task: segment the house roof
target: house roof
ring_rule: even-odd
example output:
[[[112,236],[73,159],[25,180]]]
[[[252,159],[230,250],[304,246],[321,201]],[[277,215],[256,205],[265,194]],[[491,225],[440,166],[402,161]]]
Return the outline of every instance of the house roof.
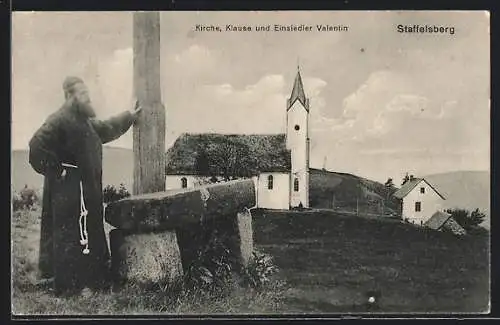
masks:
[[[291,168],[291,153],[286,148],[286,134],[256,134],[246,135],[207,133],[197,134],[185,133],[178,138],[167,152],[167,162],[166,171],[167,175],[202,175],[209,174],[206,170],[210,170],[210,174],[222,174],[219,169],[229,164],[229,160],[236,161],[239,169],[236,173],[245,173],[241,176],[256,175],[260,172],[289,172]],[[200,156],[204,156],[206,168],[200,168]]]
[[[309,105],[308,100],[306,97],[300,72],[300,69],[298,68],[293,87],[291,95],[287,103],[287,109],[290,109],[297,99],[305,108],[307,112],[308,110],[309,112]]]
[[[425,226],[435,230],[445,229],[450,231],[457,235],[462,235],[467,234],[465,230],[450,214],[439,211],[435,212],[430,219],[426,221]]]
[[[448,220],[452,216],[449,214],[444,212],[438,211],[437,210],[424,224],[424,226],[437,230],[441,228]]]
[[[416,178],[407,182],[399,189],[393,194],[393,196],[399,199],[401,199],[405,197],[422,181],[423,181],[430,187],[445,201],[445,197],[440,193],[427,181],[423,178]]]

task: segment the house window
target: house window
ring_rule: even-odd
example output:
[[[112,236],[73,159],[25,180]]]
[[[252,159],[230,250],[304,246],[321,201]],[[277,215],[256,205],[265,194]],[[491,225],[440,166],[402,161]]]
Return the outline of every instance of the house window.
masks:
[[[273,177],[274,176],[270,175],[268,177],[268,189],[271,190],[273,189]]]
[[[298,178],[295,178],[294,181],[294,191],[297,192],[299,191],[299,182]]]
[[[295,127],[294,127],[296,131],[300,130],[300,126],[299,125],[295,125]]]
[[[423,194],[425,194],[425,188],[423,187],[420,188],[420,193]]]
[[[181,187],[183,188],[187,188],[187,179],[186,177],[182,177],[181,180]]]
[[[421,202],[415,202],[415,212],[421,212]]]

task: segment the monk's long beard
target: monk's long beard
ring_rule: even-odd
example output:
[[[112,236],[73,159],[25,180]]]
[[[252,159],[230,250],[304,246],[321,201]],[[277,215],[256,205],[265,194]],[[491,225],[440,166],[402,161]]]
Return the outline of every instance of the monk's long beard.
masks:
[[[77,105],[79,112],[83,115],[87,117],[92,118],[96,116],[95,111],[91,103],[77,103]]]

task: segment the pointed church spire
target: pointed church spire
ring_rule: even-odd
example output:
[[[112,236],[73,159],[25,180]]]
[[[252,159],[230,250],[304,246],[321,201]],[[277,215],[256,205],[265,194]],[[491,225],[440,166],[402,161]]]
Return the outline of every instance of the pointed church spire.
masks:
[[[304,106],[307,111],[309,111],[309,103],[307,98],[306,97],[300,72],[300,67],[298,63],[297,66],[297,72],[294,83],[291,95],[289,100],[288,101],[288,105],[287,109],[290,109],[293,104],[294,104],[296,100],[299,100],[302,105]]]

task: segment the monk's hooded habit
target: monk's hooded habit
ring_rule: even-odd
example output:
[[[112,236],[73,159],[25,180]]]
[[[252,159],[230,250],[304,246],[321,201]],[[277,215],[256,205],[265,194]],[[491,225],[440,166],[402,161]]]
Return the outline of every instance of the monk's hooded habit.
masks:
[[[53,277],[56,294],[80,289],[87,287],[97,289],[109,284],[109,252],[103,226],[102,175],[102,144],[115,140],[126,132],[133,123],[134,117],[129,111],[106,121],[99,121],[82,112],[78,105],[67,102],[56,112],[52,114],[36,132],[30,142],[29,162],[35,171],[45,176],[44,182],[39,265],[42,277]],[[63,169],[67,170],[66,175],[62,177]]]

